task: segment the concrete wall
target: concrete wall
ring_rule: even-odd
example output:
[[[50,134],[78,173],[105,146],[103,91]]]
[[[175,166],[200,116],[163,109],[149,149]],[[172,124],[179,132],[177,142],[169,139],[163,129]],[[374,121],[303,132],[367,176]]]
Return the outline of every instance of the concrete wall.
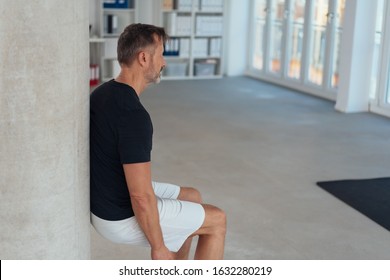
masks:
[[[88,8],[89,1],[71,0],[56,0],[16,1],[0,0],[0,188],[0,259],[88,259],[90,254],[89,195],[89,81]]]

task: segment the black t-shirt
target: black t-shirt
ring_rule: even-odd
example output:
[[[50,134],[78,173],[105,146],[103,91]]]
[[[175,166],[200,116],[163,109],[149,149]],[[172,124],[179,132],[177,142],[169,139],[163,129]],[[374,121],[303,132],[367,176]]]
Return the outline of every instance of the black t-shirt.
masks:
[[[91,175],[90,182],[91,212],[102,219],[111,220],[120,220],[134,216],[123,168],[123,164],[149,162],[151,158],[153,128],[150,116],[141,103],[134,89],[127,85],[111,80],[94,90],[90,97],[90,168]]]

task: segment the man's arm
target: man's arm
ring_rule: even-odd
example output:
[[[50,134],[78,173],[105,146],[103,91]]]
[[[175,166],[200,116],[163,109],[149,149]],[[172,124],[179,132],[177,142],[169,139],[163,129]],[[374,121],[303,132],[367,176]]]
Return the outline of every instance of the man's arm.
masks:
[[[151,255],[152,259],[173,259],[174,254],[168,250],[164,243],[161,229],[159,221],[159,214],[157,208],[157,201],[151,183],[151,163],[149,162],[144,163],[124,164],[123,166],[130,195],[132,205],[135,216],[139,224],[151,246]]]

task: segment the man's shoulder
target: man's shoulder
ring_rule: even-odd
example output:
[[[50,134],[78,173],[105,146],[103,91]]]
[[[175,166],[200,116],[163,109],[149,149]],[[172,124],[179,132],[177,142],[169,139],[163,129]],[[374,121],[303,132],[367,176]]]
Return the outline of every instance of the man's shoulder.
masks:
[[[111,80],[101,84],[91,92],[91,98],[98,98],[104,95],[109,95],[114,92],[118,90],[119,89],[116,89],[115,85],[113,82],[113,80]]]
[[[98,87],[92,92],[90,97],[91,103],[95,102],[100,103],[102,102],[106,104],[109,103],[114,103],[118,106],[124,108],[130,108],[135,107],[137,108],[140,102],[138,97],[132,87],[111,80],[102,84]]]

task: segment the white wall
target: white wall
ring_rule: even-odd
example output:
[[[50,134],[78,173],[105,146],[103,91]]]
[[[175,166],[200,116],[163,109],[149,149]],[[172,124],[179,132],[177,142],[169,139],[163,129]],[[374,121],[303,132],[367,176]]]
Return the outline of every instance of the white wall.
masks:
[[[224,74],[228,76],[235,76],[244,75],[246,68],[247,60],[249,28],[249,13],[250,1],[246,0],[230,0],[225,2],[225,10],[226,14],[225,21],[225,34],[224,57]]]

